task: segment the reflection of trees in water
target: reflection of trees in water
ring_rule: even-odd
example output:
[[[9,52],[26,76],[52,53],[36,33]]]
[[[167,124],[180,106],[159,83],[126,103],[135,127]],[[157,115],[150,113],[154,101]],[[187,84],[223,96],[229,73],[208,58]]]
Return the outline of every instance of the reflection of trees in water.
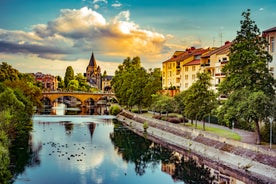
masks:
[[[201,165],[198,164],[195,160],[191,159],[187,159],[186,161],[182,155],[182,158],[178,160],[178,161],[174,163],[175,165],[175,171],[173,175],[172,176],[173,179],[181,180],[188,184],[195,183],[207,184],[212,183],[213,179],[214,181],[214,176],[211,176],[210,169],[206,168],[203,164]]]
[[[169,174],[172,174],[172,178],[176,180],[181,180],[186,182],[184,183],[211,183],[213,179],[210,174],[210,170],[206,168],[202,165],[198,165],[196,161],[192,159],[185,160],[183,156],[180,156],[173,151],[167,148],[162,147],[160,144],[156,144],[132,132],[115,121],[114,129],[113,133],[110,134],[110,138],[118,154],[122,156],[125,161],[135,163],[135,170],[136,174],[141,175],[145,174],[147,168],[157,169],[160,161],[164,164],[169,164],[174,166],[174,172]]]
[[[18,137],[12,141],[11,146],[9,150],[10,154],[10,170],[14,178],[18,176],[19,174],[23,173],[26,167],[34,167],[40,165],[40,161],[39,154],[42,148],[42,144],[40,143],[36,146],[32,145],[32,139],[31,135],[25,135],[21,137]]]

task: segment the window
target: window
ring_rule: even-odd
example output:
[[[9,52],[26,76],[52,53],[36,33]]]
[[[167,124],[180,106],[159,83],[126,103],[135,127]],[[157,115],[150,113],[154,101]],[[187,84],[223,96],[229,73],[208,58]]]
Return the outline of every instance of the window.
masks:
[[[185,72],[188,72],[188,67],[186,66],[185,68]]]
[[[195,71],[195,66],[192,66],[192,71]]]
[[[195,78],[195,74],[192,75],[192,80],[195,80],[196,76]]]
[[[169,72],[169,76],[171,77],[172,76],[172,72],[170,70]]]
[[[185,75],[185,80],[188,80],[188,75]]]
[[[185,83],[185,88],[188,88],[188,83]]]
[[[274,52],[275,50],[274,37],[270,37],[270,52]]]

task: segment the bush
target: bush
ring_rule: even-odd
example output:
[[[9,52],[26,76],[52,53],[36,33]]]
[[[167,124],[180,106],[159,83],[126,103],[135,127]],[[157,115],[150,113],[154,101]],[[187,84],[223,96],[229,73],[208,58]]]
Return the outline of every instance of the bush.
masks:
[[[152,118],[161,120],[162,116],[158,115],[153,115]]]
[[[143,127],[145,131],[149,128],[149,126],[147,122],[144,122]]]
[[[171,117],[167,119],[167,121],[173,123],[177,124],[181,123],[181,118],[173,117]]]
[[[121,108],[117,105],[112,105],[110,108],[110,114],[115,116],[121,112]]]

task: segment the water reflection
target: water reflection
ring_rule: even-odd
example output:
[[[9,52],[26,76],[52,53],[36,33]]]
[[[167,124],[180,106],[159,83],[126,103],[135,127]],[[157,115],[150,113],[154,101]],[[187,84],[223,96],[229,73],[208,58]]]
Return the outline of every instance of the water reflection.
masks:
[[[77,122],[72,118],[67,121],[52,121],[52,119],[45,117],[45,121],[39,120],[34,120],[32,138],[23,153],[24,159],[20,157],[19,148],[15,153],[15,162],[14,168],[17,172],[14,183],[65,183],[82,183],[99,184],[110,183],[114,184],[125,183],[164,183],[168,184],[183,183],[219,183],[219,179],[213,177],[212,172],[206,166],[199,164],[193,159],[161,146],[135,134],[127,129],[117,122],[113,122],[109,120],[88,121],[80,118]]]
[[[210,170],[203,165],[199,165],[196,161],[190,158],[186,157],[186,158],[178,153],[169,149],[163,147],[135,134],[134,134],[119,124],[114,125],[114,132],[110,136],[112,142],[115,146],[116,153],[122,156],[122,158],[128,162],[133,162],[135,165],[135,170],[136,174],[141,176],[145,174],[147,168],[157,169],[161,161],[162,171],[167,173],[171,175],[174,181],[183,181],[186,183],[211,183],[215,179],[211,174]]]

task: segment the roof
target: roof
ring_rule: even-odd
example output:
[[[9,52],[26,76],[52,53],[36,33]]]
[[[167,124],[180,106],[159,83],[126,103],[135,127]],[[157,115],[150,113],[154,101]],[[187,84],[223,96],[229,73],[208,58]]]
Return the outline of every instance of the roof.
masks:
[[[187,51],[175,51],[178,52],[183,52],[177,55],[174,54],[171,58],[163,62],[163,63],[168,62],[174,62],[172,61],[178,62],[183,61],[188,58],[192,56],[194,56],[201,55],[209,50],[210,49],[206,49],[200,48],[196,49],[192,47],[193,48],[187,49],[185,50]]]
[[[90,66],[94,67],[97,66],[95,58],[93,53],[92,51],[91,57],[89,63],[88,67],[89,66]]]
[[[232,42],[226,42],[225,45],[224,45],[209,52],[206,52],[208,53],[202,55],[203,58],[210,57],[211,55],[218,54],[216,55],[222,54],[226,54],[228,53],[230,48],[232,44]]]
[[[183,65],[184,66],[189,66],[196,65],[200,65],[200,59],[196,59],[198,60],[194,60]]]
[[[263,31],[263,33],[276,32],[276,27],[274,27]]]
[[[106,79],[109,80],[107,81],[112,80],[113,76],[107,75],[105,76],[104,77],[103,75],[102,80]]]

